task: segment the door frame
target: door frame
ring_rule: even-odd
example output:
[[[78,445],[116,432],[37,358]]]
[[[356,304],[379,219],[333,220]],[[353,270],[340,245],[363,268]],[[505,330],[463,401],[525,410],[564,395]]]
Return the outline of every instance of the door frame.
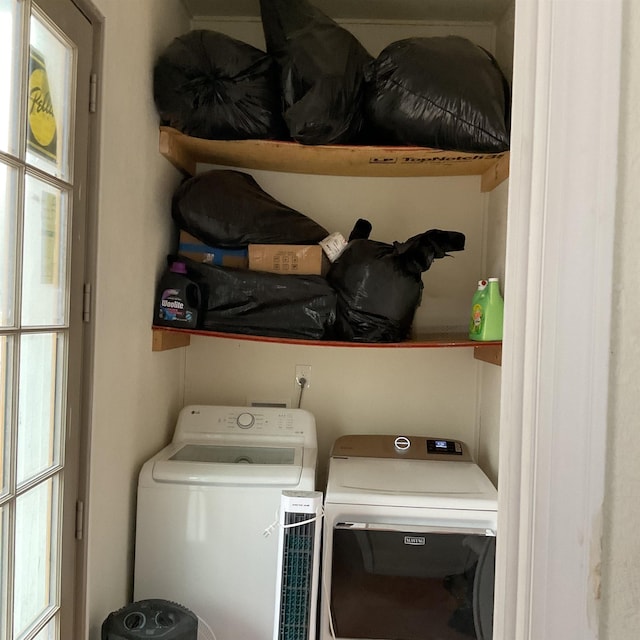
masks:
[[[615,228],[620,88],[622,0],[516,0],[512,139],[505,289],[505,325],[502,378],[498,540],[494,639],[499,640],[539,640],[543,638],[598,639],[602,509],[604,500],[614,234]]]

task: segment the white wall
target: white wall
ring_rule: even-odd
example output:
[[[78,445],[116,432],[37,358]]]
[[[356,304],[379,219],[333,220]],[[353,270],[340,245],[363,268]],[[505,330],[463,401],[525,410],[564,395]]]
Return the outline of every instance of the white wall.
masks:
[[[479,370],[477,409],[478,433],[477,438],[478,444],[477,461],[497,487],[498,473],[498,462],[500,442],[500,398],[502,378],[502,368],[493,364],[480,363]],[[482,262],[482,277],[499,277],[501,292],[505,291],[505,262],[507,225],[508,181],[505,181],[489,194],[485,205],[487,210],[483,235],[483,247],[485,251]]]
[[[416,21],[398,21],[344,20],[336,22],[352,33],[372,56],[377,56],[384,47],[397,40],[407,37],[430,37],[448,35],[457,35],[468,38],[477,44],[493,52],[496,45],[496,27],[490,23],[449,23],[443,22],[428,24]],[[265,46],[262,24],[259,18],[253,19],[217,18],[200,18],[192,22],[192,29],[208,29],[222,32],[264,50]]]
[[[302,407],[314,412],[318,425],[320,464],[319,488],[323,488],[324,472],[330,447],[335,437],[349,432],[426,434],[462,438],[493,481],[497,480],[500,368],[473,360],[471,348],[455,350],[403,349],[393,353],[386,349],[285,347],[196,337],[187,352],[185,402],[244,404],[247,400],[296,402],[294,374],[296,364],[312,365],[312,386],[305,391]],[[506,231],[507,183],[491,194],[480,194],[478,178],[390,178],[382,179],[300,175],[248,170],[271,196],[313,218],[328,229],[348,235],[357,218],[364,217],[373,223],[372,239],[388,242],[402,240],[433,227],[466,233],[466,250],[434,263],[423,277],[425,287],[422,304],[415,315],[416,330],[446,327],[467,328],[471,298],[479,279],[491,275],[504,276],[504,246]],[[347,21],[342,22],[374,56],[389,43],[406,36],[462,35],[491,50],[495,49],[496,27],[488,23],[454,25],[389,22],[382,23]],[[262,26],[258,20],[214,19],[197,21],[191,26],[223,32],[264,49]],[[199,172],[212,167],[199,166]]]
[[[136,484],[140,464],[168,440],[182,399],[184,352],[151,353],[151,339],[154,287],[164,255],[169,251],[169,198],[180,176],[158,153],[158,119],[152,99],[151,71],[155,57],[173,38],[189,27],[179,0],[123,2],[119,0],[96,0],[95,4],[104,17],[104,64],[100,79],[100,134],[97,281],[96,286],[95,349],[88,528],[88,581],[89,637],[98,640],[103,618],[128,602],[131,596]]]
[[[435,434],[464,439],[479,454],[478,407],[480,372],[486,368],[492,389],[499,388],[499,368],[473,360],[471,348],[450,350],[417,349],[387,350],[270,345],[231,340],[193,337],[189,349],[151,353],[151,317],[155,284],[170,242],[169,202],[180,177],[157,152],[157,117],[151,94],[151,71],[156,55],[175,37],[189,28],[179,2],[94,0],[104,17],[104,72],[101,78],[101,127],[94,404],[92,418],[88,569],[89,639],[98,640],[103,619],[131,599],[136,483],[140,464],[169,440],[179,408],[186,403],[244,404],[248,400],[296,400],[293,385],[294,364],[312,364],[312,385],[305,393],[302,406],[317,415],[323,469],[329,448],[336,436],[348,432]],[[468,249],[452,258],[436,261],[424,277],[425,297],[417,318],[420,326],[466,325],[474,285],[498,254],[487,254],[481,245],[489,211],[489,196],[479,194],[479,178],[378,180],[254,173],[264,188],[287,204],[305,212],[329,228],[348,233],[358,216],[370,219],[374,226],[372,237],[384,241],[400,240],[435,226],[466,232]],[[260,46],[263,39],[259,23],[233,34],[234,24],[226,31]],[[497,476],[497,463],[485,445],[481,458],[492,478]],[[492,49],[494,34],[484,25],[473,38]],[[484,431],[497,439],[497,416],[488,411]],[[387,43],[396,38],[396,31],[386,30]],[[495,196],[505,202],[506,185]]]
[[[640,627],[640,610],[637,605],[640,589],[640,472],[640,395],[637,388],[640,375],[640,335],[637,330],[640,313],[640,219],[638,215],[640,192],[638,173],[640,166],[640,23],[640,5],[634,0],[626,0],[623,31],[623,52],[618,197],[619,195],[612,323],[610,406],[610,428],[608,458],[608,470],[604,516],[601,636],[603,640],[636,638]]]
[[[293,347],[279,348],[275,355],[267,345],[252,347],[232,341],[217,341],[214,349],[205,338],[194,340],[190,349],[154,354],[150,350],[150,314],[153,287],[169,239],[165,222],[167,198],[178,177],[157,153],[157,120],[150,97],[150,70],[154,54],[175,35],[187,29],[178,2],[93,0],[105,17],[105,66],[102,81],[102,134],[95,374],[89,529],[89,599],[91,639],[99,639],[99,626],[107,613],[125,604],[130,592],[135,480],[140,463],[169,437],[177,410],[183,400],[180,384],[186,356],[190,364],[184,401],[240,402],[247,393],[241,379],[233,383],[217,372],[228,362],[244,360],[247,364],[234,366],[235,374],[244,373],[250,362],[273,356],[268,372],[276,371],[271,382],[263,377],[258,394],[291,394],[290,384],[278,382],[290,377],[290,363],[311,357],[320,384],[331,379],[334,349],[322,351],[322,356]],[[621,137],[620,210],[612,352],[611,430],[604,540],[602,638],[635,638],[640,621],[636,595],[640,589],[637,567],[639,549],[640,446],[638,424],[640,397],[637,392],[640,356],[636,319],[640,314],[640,264],[637,249],[640,244],[640,223],[637,216],[640,188],[635,175],[640,164],[638,110],[640,94],[640,8],[634,0],[626,0],[624,88]],[[378,387],[362,382],[361,372],[377,368],[367,355],[344,372],[344,378],[361,380],[360,386],[333,388],[345,412],[337,418],[335,406],[327,406],[323,447],[338,429],[352,428],[352,418],[365,407],[368,419],[379,428],[396,417],[389,412],[378,417],[365,400]],[[436,369],[445,352],[418,351],[389,357],[389,369],[401,373]],[[420,395],[427,386],[409,375],[408,396]],[[412,429],[429,401],[421,399],[410,410]],[[464,367],[472,362],[465,349],[452,355]],[[303,401],[313,410],[321,400],[310,391]],[[498,369],[476,362],[494,377]],[[462,422],[468,409],[456,409]],[[198,375],[207,360],[207,377]],[[434,415],[439,419],[443,416],[440,403]],[[458,418],[446,421],[456,430]],[[202,362],[191,361],[203,350]],[[287,361],[278,364],[284,352]],[[381,381],[376,373],[373,385]]]

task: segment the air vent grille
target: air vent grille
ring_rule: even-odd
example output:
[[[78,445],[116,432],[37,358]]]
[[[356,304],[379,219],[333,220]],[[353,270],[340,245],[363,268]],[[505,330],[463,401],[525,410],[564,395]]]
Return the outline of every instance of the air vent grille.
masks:
[[[315,635],[319,554],[321,526],[322,496],[320,492],[292,492],[283,491],[280,519],[279,579],[276,608],[277,617],[274,632],[274,640],[314,640]]]
[[[281,595],[280,622],[279,640],[297,640],[308,637],[310,616],[311,582],[313,574],[314,545],[316,522],[312,522],[285,529],[283,544],[282,582]],[[309,519],[309,514],[287,513],[285,517],[285,524],[294,525]]]

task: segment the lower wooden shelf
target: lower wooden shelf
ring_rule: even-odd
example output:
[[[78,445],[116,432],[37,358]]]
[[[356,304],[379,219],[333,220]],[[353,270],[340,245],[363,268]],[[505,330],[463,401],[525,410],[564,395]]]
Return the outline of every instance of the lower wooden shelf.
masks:
[[[479,343],[469,339],[465,333],[459,332],[441,332],[420,334],[406,341],[390,343],[372,343],[300,339],[250,335],[191,329],[183,329],[153,326],[152,330],[153,336],[152,351],[163,351],[188,346],[192,335],[238,340],[283,344],[292,344],[308,346],[358,348],[380,349],[389,348],[393,349],[422,348],[447,348],[474,347],[474,358],[496,365],[501,365],[502,342],[496,341]]]

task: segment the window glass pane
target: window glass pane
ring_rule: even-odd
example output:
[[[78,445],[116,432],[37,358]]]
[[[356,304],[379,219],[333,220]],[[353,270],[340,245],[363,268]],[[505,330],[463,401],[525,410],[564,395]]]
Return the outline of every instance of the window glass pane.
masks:
[[[14,326],[16,321],[15,314],[15,289],[17,226],[17,183],[18,175],[17,171],[4,164],[0,163],[0,327]]]
[[[6,640],[7,636],[6,634],[7,630],[4,623],[7,619],[7,614],[8,608],[7,604],[8,592],[7,588],[8,580],[8,564],[9,548],[8,525],[8,508],[4,508],[0,507],[0,640]]]
[[[33,640],[56,640],[56,618],[54,618],[35,636]]]
[[[68,199],[65,193],[31,176],[27,176],[25,183],[25,211],[22,265],[22,306],[21,323],[22,327],[37,326],[60,326],[65,324],[67,301],[67,209]]]
[[[20,47],[15,45],[19,41],[20,23],[21,25],[20,12],[25,3],[16,0],[0,0],[0,150],[18,156],[18,128],[14,125],[18,121],[19,97],[19,77],[21,65],[20,58]]]
[[[59,463],[60,452],[62,403],[64,348],[64,339],[61,334],[45,333],[45,334],[22,335],[20,346],[20,361],[18,411],[17,466],[17,481],[19,486],[29,479]]]
[[[27,162],[63,179],[69,179],[69,137],[71,112],[70,107],[73,102],[72,73],[74,66],[74,50],[36,15],[32,15],[30,23],[30,48],[27,123]]]
[[[15,569],[13,619],[14,636],[17,637],[41,618],[46,611],[57,602],[57,588],[51,577],[57,575],[57,544],[59,520],[58,507],[58,478],[52,478],[31,489],[16,499]]]
[[[10,383],[11,379],[12,353],[11,347],[13,342],[12,338],[5,336],[0,336],[0,497],[6,494],[8,490],[10,429],[11,389]]]

